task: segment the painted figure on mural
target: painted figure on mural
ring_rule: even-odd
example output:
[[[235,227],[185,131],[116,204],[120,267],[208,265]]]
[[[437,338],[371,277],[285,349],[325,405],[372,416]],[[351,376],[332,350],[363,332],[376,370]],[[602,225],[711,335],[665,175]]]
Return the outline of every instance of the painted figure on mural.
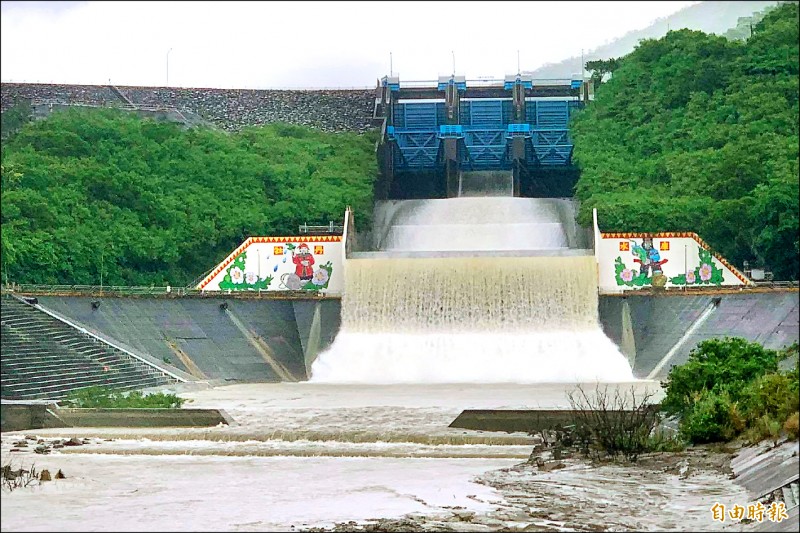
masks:
[[[653,242],[651,237],[644,237],[641,245],[634,243],[632,252],[637,258],[633,260],[641,265],[640,272],[646,276],[650,276],[651,285],[655,287],[664,287],[668,278],[663,273],[661,266],[669,260],[660,258],[660,254],[657,248],[653,246]]]
[[[292,249],[292,262],[296,265],[295,274],[302,280],[311,280],[314,274],[313,270],[314,258],[310,252],[307,243],[301,243],[297,248],[297,253]]]
[[[663,274],[661,265],[667,262],[667,259],[661,260],[659,251],[653,246],[653,242],[651,237],[644,237],[641,245],[634,242],[633,245],[632,254],[637,257],[633,261],[641,265],[640,272],[646,275],[650,275]]]

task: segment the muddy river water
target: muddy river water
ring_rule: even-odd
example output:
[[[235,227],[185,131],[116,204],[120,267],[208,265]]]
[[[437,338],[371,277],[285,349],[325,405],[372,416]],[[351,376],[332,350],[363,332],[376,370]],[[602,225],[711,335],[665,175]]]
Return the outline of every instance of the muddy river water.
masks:
[[[716,502],[745,501],[745,494],[719,468],[725,456],[702,452],[686,456],[646,458],[640,466],[592,465],[577,459],[565,459],[565,468],[546,472],[526,463],[534,444],[531,435],[454,429],[447,426],[463,409],[567,407],[568,384],[515,385],[511,384],[371,385],[295,383],[233,385],[179,392],[188,400],[184,407],[224,409],[236,424],[209,428],[80,428],[37,430],[2,434],[2,464],[64,472],[66,478],[2,493],[2,531],[293,531],[316,528],[331,529],[346,522],[388,529],[481,531],[500,530],[721,530],[728,525],[712,521],[709,509]],[[56,449],[47,454],[34,454],[35,440],[18,452],[9,451],[26,436],[44,440],[77,437],[87,444]],[[657,390],[657,383],[639,382],[619,387]]]

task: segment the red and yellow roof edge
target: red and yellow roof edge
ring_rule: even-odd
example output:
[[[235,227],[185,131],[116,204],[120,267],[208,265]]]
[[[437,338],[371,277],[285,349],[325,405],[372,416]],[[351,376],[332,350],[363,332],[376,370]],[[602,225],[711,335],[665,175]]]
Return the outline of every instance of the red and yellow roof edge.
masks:
[[[289,243],[298,242],[310,243],[333,242],[342,242],[342,235],[332,235],[330,236],[315,236],[297,237],[293,236],[287,237],[249,237],[220,263],[212,272],[203,279],[197,287],[197,289],[202,290],[239,255],[251,244],[266,243]]]

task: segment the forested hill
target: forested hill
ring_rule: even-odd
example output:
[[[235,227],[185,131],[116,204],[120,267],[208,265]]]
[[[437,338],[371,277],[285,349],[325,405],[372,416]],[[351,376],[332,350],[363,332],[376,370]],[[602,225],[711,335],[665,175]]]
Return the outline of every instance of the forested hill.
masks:
[[[574,159],[581,171],[575,194],[582,202],[579,221],[590,225],[592,207],[597,207],[601,231],[696,231],[713,247],[739,267],[745,260],[771,268],[777,279],[798,279],[798,184],[800,180],[798,152],[798,89],[798,3],[781,4],[754,27],[754,35],[744,42],[688,30],[673,31],[660,40],[643,40],[634,52],[622,58],[612,79],[598,87],[594,103],[577,116],[573,125]]]
[[[325,133],[308,127],[278,124],[248,128],[232,134],[204,128],[182,129],[174,123],[158,122],[116,110],[88,108],[53,113],[48,119],[27,124],[2,144],[2,281],[45,284],[99,284],[102,272],[104,285],[185,285],[207,271],[250,235],[296,235],[300,223],[319,224],[342,220],[346,204],[352,206],[364,225],[370,220],[373,182],[378,171],[373,148],[377,134]]]
[[[731,38],[738,36],[738,32],[732,31],[738,24],[752,18],[755,13],[772,8],[779,3],[775,0],[766,1],[756,0],[744,1],[703,1],[685,8],[667,17],[660,18],[644,29],[632,31],[608,43],[591,50],[587,50],[584,56],[584,62],[621,56],[632,52],[641,39],[657,39],[663,37],[669,30],[689,29],[722,35],[726,34]],[[581,56],[574,56],[558,62],[544,65],[529,72],[534,78],[565,78],[580,72]]]

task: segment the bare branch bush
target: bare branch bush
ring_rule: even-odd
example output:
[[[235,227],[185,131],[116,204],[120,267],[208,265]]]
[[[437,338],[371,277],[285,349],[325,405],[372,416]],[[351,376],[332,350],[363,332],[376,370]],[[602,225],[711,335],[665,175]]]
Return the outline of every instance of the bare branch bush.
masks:
[[[3,462],[2,469],[0,476],[0,488],[6,492],[10,492],[16,489],[26,487],[40,483],[40,475],[34,464],[28,470],[21,467],[17,469],[13,468],[11,459],[9,458]]]
[[[593,394],[589,394],[580,385],[567,394],[573,413],[572,430],[574,439],[582,451],[598,459],[607,456],[614,458],[621,456],[630,461],[635,461],[639,455],[658,449],[662,445],[653,437],[660,420],[658,405],[652,401],[655,393],[647,391],[638,395],[632,386],[628,392],[615,387],[613,393],[609,392],[607,385],[603,387],[597,386]]]

